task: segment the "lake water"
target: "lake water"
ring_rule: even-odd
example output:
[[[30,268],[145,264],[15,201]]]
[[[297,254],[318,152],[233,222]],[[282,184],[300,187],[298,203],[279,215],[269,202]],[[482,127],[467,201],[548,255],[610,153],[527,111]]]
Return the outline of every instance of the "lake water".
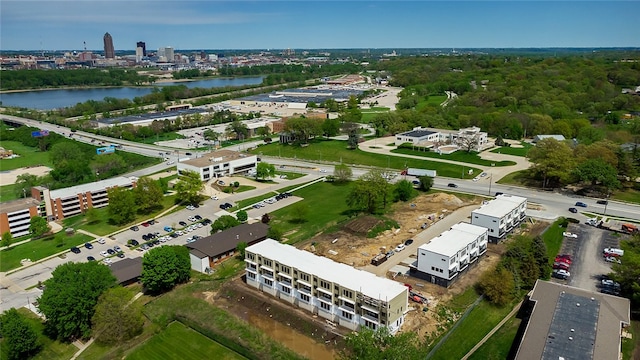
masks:
[[[64,89],[34,91],[0,94],[0,100],[2,105],[47,110],[72,106],[90,100],[100,101],[107,97],[123,99],[132,99],[151,93],[153,87],[119,87],[117,88]],[[166,83],[155,85],[158,87],[176,85],[184,85],[190,88],[200,87],[201,88],[209,88],[233,86],[257,85],[262,83],[263,77],[244,77],[240,78],[219,78],[186,82]]]

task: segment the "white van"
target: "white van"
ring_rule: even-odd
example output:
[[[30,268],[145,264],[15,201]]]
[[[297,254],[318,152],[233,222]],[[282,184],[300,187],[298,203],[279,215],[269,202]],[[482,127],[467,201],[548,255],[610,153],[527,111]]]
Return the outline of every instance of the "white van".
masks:
[[[611,256],[620,257],[624,255],[624,250],[616,248],[606,248],[603,250],[603,254],[606,256]]]

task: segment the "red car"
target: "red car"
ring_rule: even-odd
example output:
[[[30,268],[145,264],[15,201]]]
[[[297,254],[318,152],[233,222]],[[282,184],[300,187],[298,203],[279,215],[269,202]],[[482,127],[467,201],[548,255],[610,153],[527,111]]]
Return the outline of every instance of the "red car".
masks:
[[[554,261],[556,263],[565,263],[563,264],[571,265],[572,261],[565,258],[556,257]]]
[[[149,222],[145,222],[141,224],[141,225],[145,227],[149,227],[150,226]]]
[[[563,255],[557,255],[555,259],[556,262],[561,261],[565,262],[566,263],[570,264],[572,263],[572,259],[571,255],[565,254],[561,254]]]
[[[569,270],[569,265],[565,263],[561,262],[557,262],[553,264],[553,269]]]

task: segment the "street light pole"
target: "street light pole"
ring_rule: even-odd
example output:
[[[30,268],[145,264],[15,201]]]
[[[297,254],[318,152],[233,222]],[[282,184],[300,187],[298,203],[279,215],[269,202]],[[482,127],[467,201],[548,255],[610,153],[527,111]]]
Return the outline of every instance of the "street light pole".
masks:
[[[603,216],[606,216],[607,207],[608,205],[608,201],[610,196],[610,192],[608,192],[607,195],[605,202],[605,204]]]
[[[492,178],[492,174],[490,174],[489,179],[490,181],[489,186],[488,195],[491,196],[491,192]]]

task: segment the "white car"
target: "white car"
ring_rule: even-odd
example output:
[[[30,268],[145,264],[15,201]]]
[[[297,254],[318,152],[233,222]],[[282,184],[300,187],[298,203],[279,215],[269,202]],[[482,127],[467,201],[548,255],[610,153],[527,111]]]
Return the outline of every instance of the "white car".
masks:
[[[216,201],[219,200],[218,196],[211,196],[211,199]]]
[[[111,258],[105,258],[103,261],[103,263],[108,264],[106,265],[111,265],[113,262]]]
[[[100,244],[105,244],[106,242],[104,238],[100,238],[96,241]]]
[[[179,231],[174,232],[179,236],[185,235],[184,234],[184,232],[183,232],[179,230]]]
[[[108,251],[102,251],[101,250],[100,255],[104,257],[108,257],[110,255],[106,252]]]
[[[405,249],[405,245],[404,244],[400,244],[396,246],[395,251],[398,252],[399,252]]]
[[[189,205],[185,207],[187,208],[185,209],[190,210],[195,210],[195,207],[191,205]]]
[[[480,178],[476,177],[474,179],[473,177],[473,182],[476,182],[480,180],[478,179]]]
[[[321,174],[322,173],[326,173],[328,171],[325,169],[320,169]]]
[[[615,263],[619,263],[620,265],[621,261],[619,259],[613,256],[608,256],[610,257],[605,257],[604,260],[608,262]]]
[[[578,238],[578,235],[570,232],[563,232],[563,236],[566,237],[574,238]]]

